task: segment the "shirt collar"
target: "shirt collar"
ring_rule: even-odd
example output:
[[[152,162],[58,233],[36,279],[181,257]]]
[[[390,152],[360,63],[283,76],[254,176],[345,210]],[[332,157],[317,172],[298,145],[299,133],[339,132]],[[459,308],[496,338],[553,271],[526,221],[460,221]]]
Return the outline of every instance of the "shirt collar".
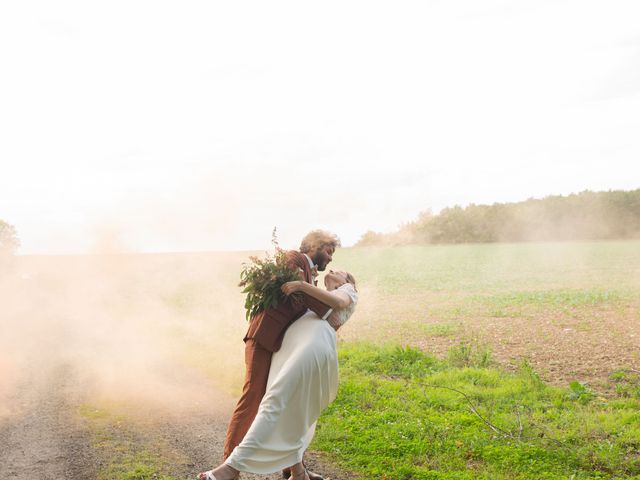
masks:
[[[302,254],[307,258],[310,268],[312,269],[316,266],[311,259],[306,253]]]

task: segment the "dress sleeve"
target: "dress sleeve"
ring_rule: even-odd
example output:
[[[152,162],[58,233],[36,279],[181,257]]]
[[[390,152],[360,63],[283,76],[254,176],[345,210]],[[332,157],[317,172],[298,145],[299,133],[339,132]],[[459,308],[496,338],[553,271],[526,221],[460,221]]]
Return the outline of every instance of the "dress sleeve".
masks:
[[[339,289],[343,292],[346,293],[350,297],[352,301],[352,305],[356,305],[358,301],[358,294],[352,284],[348,283],[346,283]]]
[[[348,283],[335,290],[348,295],[353,302],[344,308],[332,311],[326,319],[335,330],[337,330],[343,325],[344,325],[353,313],[358,300],[358,295],[355,289],[351,284]]]

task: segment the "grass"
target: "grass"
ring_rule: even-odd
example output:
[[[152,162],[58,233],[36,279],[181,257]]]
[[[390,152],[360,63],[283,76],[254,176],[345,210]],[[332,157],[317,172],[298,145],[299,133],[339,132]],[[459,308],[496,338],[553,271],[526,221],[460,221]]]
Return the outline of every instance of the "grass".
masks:
[[[340,349],[341,383],[338,399],[325,411],[318,425],[314,448],[329,453],[346,468],[357,472],[365,479],[421,480],[432,479],[485,479],[489,480],[594,479],[640,478],[640,394],[632,388],[623,388],[619,395],[609,399],[596,396],[585,385],[575,382],[563,388],[547,386],[527,363],[523,362],[518,373],[508,373],[488,365],[487,356],[477,347],[461,346],[445,360],[439,360],[416,349],[362,344],[343,344]],[[612,380],[624,385],[635,382],[627,373],[621,372]]]

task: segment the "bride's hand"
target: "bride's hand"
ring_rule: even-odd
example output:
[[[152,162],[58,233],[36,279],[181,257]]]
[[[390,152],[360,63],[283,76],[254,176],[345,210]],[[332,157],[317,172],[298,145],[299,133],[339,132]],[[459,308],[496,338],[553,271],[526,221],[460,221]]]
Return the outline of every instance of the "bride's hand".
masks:
[[[297,280],[299,281],[293,281],[287,282],[282,285],[281,289],[285,295],[289,295],[292,293],[303,290],[303,283],[305,282]]]

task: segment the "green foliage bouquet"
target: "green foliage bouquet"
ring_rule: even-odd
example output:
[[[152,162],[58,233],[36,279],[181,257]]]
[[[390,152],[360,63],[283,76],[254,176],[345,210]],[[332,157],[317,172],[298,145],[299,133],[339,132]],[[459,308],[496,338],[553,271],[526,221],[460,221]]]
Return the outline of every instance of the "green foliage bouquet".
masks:
[[[246,318],[248,320],[261,311],[275,306],[288,300],[280,288],[284,283],[301,279],[299,272],[290,268],[286,253],[278,244],[276,235],[275,227],[272,234],[272,242],[275,248],[274,256],[267,254],[265,258],[260,258],[256,256],[250,256],[250,263],[244,263],[240,275],[239,287],[244,287],[242,292],[247,295],[245,300]],[[292,295],[291,301],[298,301],[300,294],[297,292]]]

